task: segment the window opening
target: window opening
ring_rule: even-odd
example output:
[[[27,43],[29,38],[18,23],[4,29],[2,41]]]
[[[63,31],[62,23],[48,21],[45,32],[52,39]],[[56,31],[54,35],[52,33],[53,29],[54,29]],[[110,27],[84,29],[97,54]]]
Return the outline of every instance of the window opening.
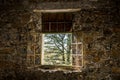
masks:
[[[42,13],[41,21],[42,25],[41,23],[42,28],[39,39],[39,43],[36,44],[40,44],[40,46],[36,46],[32,41],[28,46],[28,51],[31,55],[27,57],[28,61],[30,64],[41,65],[52,65],[67,66],[71,66],[80,68],[83,64],[83,43],[81,41],[83,40],[78,40],[81,38],[79,34],[79,32],[72,31],[73,19],[73,14],[71,13]],[[38,34],[34,33],[31,33],[35,39],[36,42],[37,38]],[[39,51],[36,50],[39,49]]]
[[[44,40],[43,45],[43,60],[42,64],[47,65],[62,65],[67,66],[65,65],[69,66],[72,65],[72,60],[71,49],[72,35],[71,33],[46,33],[48,34],[43,34],[43,42]]]

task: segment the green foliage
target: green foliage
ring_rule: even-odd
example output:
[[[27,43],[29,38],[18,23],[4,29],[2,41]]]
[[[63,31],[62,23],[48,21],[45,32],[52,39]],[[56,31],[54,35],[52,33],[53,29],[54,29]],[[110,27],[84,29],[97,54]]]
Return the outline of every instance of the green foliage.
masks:
[[[69,33],[63,33],[59,34],[45,34],[44,37],[44,56],[45,64],[49,64],[56,65],[56,64],[61,65],[70,65],[71,63],[71,41],[72,43],[71,39],[72,35]]]

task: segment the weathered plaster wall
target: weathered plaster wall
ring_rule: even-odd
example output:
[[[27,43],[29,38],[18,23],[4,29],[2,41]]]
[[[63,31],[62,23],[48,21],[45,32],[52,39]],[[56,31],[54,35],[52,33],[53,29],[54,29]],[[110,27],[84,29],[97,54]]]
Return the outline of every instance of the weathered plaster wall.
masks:
[[[0,4],[0,53],[0,79],[3,80],[8,80],[9,78],[17,80],[35,80],[33,79],[40,80],[47,80],[45,79],[54,80],[61,80],[61,78],[64,80],[71,80],[69,79],[76,80],[119,80],[120,76],[120,50],[120,18],[120,13],[119,0],[81,0],[80,3],[76,2],[53,2],[55,3],[49,2],[39,2],[38,0],[33,2],[30,0],[23,1],[15,0],[7,1],[2,4]],[[84,46],[84,66],[82,70],[82,76],[78,73],[73,73],[55,72],[49,73],[51,72],[33,71],[27,71],[25,65],[26,57],[28,42],[32,42],[32,40],[28,34],[29,34],[31,30],[36,29],[36,24],[38,24],[38,17],[34,17],[33,9],[55,9],[58,8],[81,8],[80,12],[75,13],[75,23],[74,27],[75,33],[76,31],[78,35],[83,35],[79,37],[82,38]],[[35,31],[38,32],[40,31]]]

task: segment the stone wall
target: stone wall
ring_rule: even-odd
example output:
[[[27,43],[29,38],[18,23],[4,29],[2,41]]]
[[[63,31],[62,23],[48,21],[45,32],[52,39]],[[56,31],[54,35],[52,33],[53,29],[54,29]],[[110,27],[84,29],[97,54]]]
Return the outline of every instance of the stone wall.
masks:
[[[120,20],[115,20],[120,16],[116,13],[116,9],[115,12],[113,12],[110,10],[106,11],[106,12],[102,9],[103,10],[96,9],[98,10],[93,10],[89,9],[91,10],[82,10],[78,13],[76,15],[75,24],[74,28],[75,28],[77,32],[81,32],[82,34],[83,42],[84,48],[83,46],[84,52],[83,51],[84,57],[84,65],[83,69],[85,80],[118,80],[120,77],[120,58],[119,60],[120,54],[119,55],[120,45],[120,27],[119,29],[120,25],[119,22]]]
[[[7,12],[1,11],[4,13],[1,13],[0,22],[1,20],[0,29],[0,50],[2,53],[3,51],[5,55],[6,54],[8,53],[12,55],[13,56],[21,56],[24,58],[22,59],[21,60],[25,60],[24,59],[26,54],[27,36],[27,29],[26,25],[28,22],[30,18],[30,13],[28,11],[16,10],[8,10]],[[15,58],[15,62],[17,57],[13,57],[12,57],[13,61],[14,59]],[[17,60],[19,62],[20,60]]]
[[[73,80],[119,80],[120,76],[120,56],[119,52],[120,48],[120,13],[119,0],[82,0],[76,5],[75,6],[76,2],[66,2],[66,6],[64,2],[45,2],[41,3],[34,1],[36,2],[31,2],[31,0],[22,1],[12,0],[10,1],[4,0],[7,1],[2,3],[4,4],[0,4],[0,57],[0,79],[3,80],[7,80],[10,78],[14,80],[35,80],[33,79],[40,80],[61,80],[61,78],[64,80],[68,80],[72,79]],[[26,61],[26,56],[29,41],[30,42],[32,42],[32,38],[28,35],[34,30],[38,33],[40,32],[39,31],[37,27],[39,25],[38,22],[38,17],[34,17],[33,9],[59,9],[66,8],[81,8],[81,11],[75,13],[75,22],[73,27],[75,32],[79,35],[81,35],[80,37],[83,42],[84,61],[84,65],[82,70],[82,74],[73,72],[74,73],[65,73],[60,71],[54,72],[49,72],[30,70],[32,71],[26,70],[26,64],[24,64]]]
[[[0,80],[10,80],[8,79],[13,80],[68,80],[72,79],[73,80],[83,80],[81,74],[76,72],[71,72],[73,73],[69,72],[57,71],[53,72],[55,71],[50,72],[52,71],[46,71],[36,70],[38,71],[32,70],[27,71],[29,70],[26,71],[24,70],[19,71],[19,70],[14,71],[10,69],[11,70],[7,69],[5,70],[0,70],[0,75],[1,73],[0,78]]]

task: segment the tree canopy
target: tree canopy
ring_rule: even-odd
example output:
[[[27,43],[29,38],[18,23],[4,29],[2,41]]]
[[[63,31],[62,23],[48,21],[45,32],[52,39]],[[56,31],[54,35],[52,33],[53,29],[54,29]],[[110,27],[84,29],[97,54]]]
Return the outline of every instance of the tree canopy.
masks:
[[[71,49],[71,45],[72,39],[71,41],[72,35],[69,33],[62,33],[58,34],[44,34],[44,54],[48,55],[50,55],[46,57],[43,59],[49,60],[53,60],[54,61],[55,60],[59,62],[59,64],[64,64],[69,63],[70,65],[71,60],[70,59]],[[56,55],[53,55],[54,54]]]

